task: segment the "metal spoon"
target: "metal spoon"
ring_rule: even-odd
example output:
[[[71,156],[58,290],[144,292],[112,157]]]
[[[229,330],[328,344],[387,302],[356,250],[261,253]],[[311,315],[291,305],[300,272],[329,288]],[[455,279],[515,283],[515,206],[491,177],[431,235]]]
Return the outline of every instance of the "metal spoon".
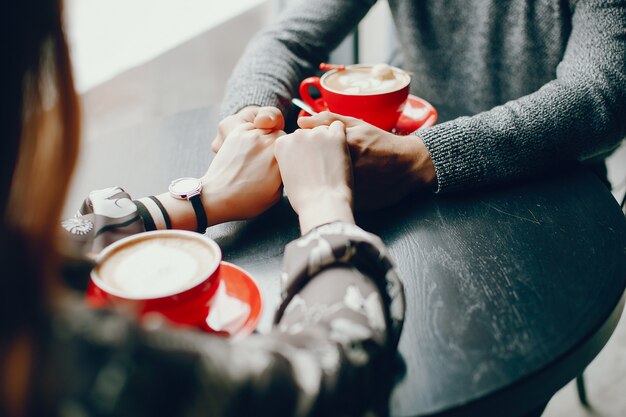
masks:
[[[292,98],[292,103],[298,107],[311,115],[315,115],[319,113],[313,110],[310,106],[301,100],[297,98]]]

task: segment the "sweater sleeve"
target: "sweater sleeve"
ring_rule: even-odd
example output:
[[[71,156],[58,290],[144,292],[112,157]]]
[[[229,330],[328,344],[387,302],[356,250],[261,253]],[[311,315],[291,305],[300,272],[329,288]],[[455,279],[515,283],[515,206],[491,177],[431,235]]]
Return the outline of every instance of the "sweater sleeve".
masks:
[[[299,0],[290,2],[288,7],[274,24],[260,33],[250,42],[238,63],[227,85],[226,94],[221,106],[220,117],[223,118],[238,111],[247,105],[275,106],[284,111],[290,104],[290,100],[295,94],[299,82],[307,76],[312,75],[319,63],[327,59],[328,55],[353,29],[377,0]]]
[[[581,0],[575,6],[572,19],[572,28],[564,56],[556,71],[556,78],[533,93],[471,117],[463,117],[420,131],[435,166],[438,182],[438,193],[494,182],[556,168],[559,164],[586,159],[602,154],[617,146],[626,133],[626,6],[624,1]]]

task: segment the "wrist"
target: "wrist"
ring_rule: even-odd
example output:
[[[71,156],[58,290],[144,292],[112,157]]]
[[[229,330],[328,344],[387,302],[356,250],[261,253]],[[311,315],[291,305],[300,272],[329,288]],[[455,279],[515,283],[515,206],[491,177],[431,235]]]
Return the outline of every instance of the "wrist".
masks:
[[[169,213],[161,201],[155,196],[148,196],[134,201],[137,207],[137,212],[144,222],[145,231],[173,229]]]
[[[171,190],[169,192],[136,200],[138,212],[143,219],[147,230],[177,229],[181,230],[198,231],[198,222],[202,223],[204,230],[204,221],[201,217],[201,213],[196,213],[200,208],[196,201],[185,198],[177,198],[171,194]],[[200,201],[206,217],[206,227],[232,220],[227,216],[230,212],[227,199],[213,190],[212,183],[205,177],[201,178]]]
[[[422,188],[427,187],[435,190],[437,186],[437,179],[435,167],[428,150],[426,147],[424,142],[418,134],[416,138],[412,140],[414,147],[412,154],[412,163],[411,170],[413,181],[418,187]]]
[[[314,228],[327,223],[338,221],[354,224],[354,219],[351,199],[343,193],[331,190],[317,193],[318,197],[309,199],[306,203],[302,205],[298,211],[300,227],[303,235]]]
[[[196,231],[197,227],[197,223],[195,213],[192,206],[189,201],[177,199],[172,196],[168,193],[165,193],[153,196],[159,201],[169,220],[169,228],[174,229]],[[138,199],[143,203],[150,212],[154,219],[161,214],[155,209],[156,205],[150,203],[150,197]],[[163,229],[162,225],[157,224],[157,229]]]
[[[201,196],[202,201],[208,221],[208,225],[211,226],[234,220],[230,215],[234,212],[230,207],[230,197],[221,192],[214,186],[214,182],[209,178],[203,176],[202,180],[203,188]]]

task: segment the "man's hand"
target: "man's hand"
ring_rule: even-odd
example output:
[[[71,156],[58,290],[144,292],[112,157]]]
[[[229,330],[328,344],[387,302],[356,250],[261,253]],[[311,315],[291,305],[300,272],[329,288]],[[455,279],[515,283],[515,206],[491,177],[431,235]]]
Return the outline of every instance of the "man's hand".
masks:
[[[346,126],[346,134],[352,160],[354,175],[354,193],[355,207],[363,209],[374,209],[391,205],[410,193],[435,184],[436,180],[435,170],[429,154],[422,140],[415,136],[398,136],[373,126],[361,120],[328,112],[322,112],[317,115],[299,118],[298,123],[302,129],[310,129],[318,126],[329,125],[334,121],[340,121]]]
[[[211,147],[213,152],[217,153],[221,148],[225,138],[237,127],[245,123],[251,123],[254,128],[272,131],[283,131],[285,124],[284,117],[278,108],[274,107],[269,107],[249,106],[242,109],[237,113],[227,117],[218,124],[217,136],[212,143]]]

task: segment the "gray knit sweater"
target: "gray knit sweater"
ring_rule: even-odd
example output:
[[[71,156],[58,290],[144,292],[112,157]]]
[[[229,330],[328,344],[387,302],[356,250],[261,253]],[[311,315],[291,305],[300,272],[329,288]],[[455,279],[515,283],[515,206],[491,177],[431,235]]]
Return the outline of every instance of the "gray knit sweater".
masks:
[[[405,69],[414,73],[411,92],[426,99],[440,111],[439,124],[420,132],[435,166],[440,192],[498,181],[556,167],[563,162],[586,159],[605,153],[615,147],[626,134],[626,1],[603,0],[388,0],[397,29]],[[276,23],[258,35],[249,45],[230,79],[222,108],[223,117],[247,105],[270,105],[285,109],[296,92],[299,81],[314,72],[316,68],[365,15],[376,0],[294,0]]]

